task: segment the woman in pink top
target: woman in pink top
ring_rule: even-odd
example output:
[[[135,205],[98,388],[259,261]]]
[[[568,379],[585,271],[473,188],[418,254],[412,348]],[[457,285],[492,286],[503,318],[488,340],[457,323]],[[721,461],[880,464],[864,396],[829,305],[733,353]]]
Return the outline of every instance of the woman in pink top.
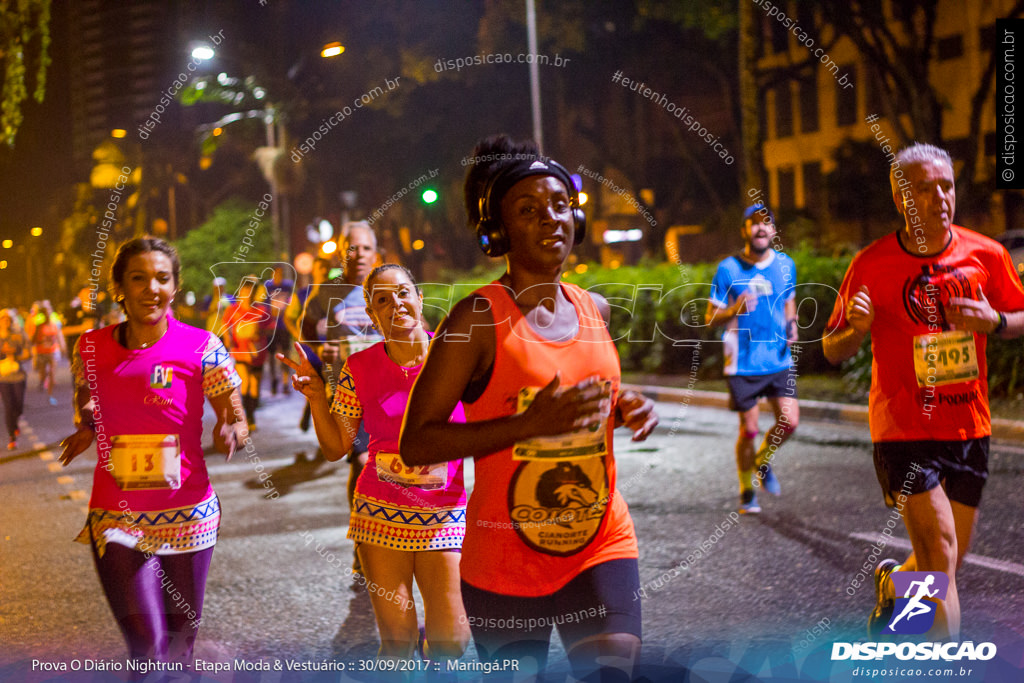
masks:
[[[176,251],[163,240],[143,237],[129,241],[120,247],[111,269],[112,289],[127,318],[126,322],[83,333],[74,350],[76,432],[63,441],[62,464],[66,466],[96,440],[97,462],[87,524],[76,540],[91,544],[100,582],[129,647],[131,658],[190,663],[202,608],[206,579],[219,525],[220,507],[208,476],[201,444],[204,394],[216,410],[218,421],[213,433],[215,447],[229,457],[240,443],[250,448],[237,390],[240,380],[222,343],[212,333],[177,322],[169,313],[179,282],[180,267]]]
[[[357,543],[359,557],[368,582],[381,640],[380,657],[411,658],[419,637],[412,585],[415,578],[423,596],[425,612],[425,645],[423,654],[426,659],[459,658],[468,644],[469,630],[461,600],[458,569],[465,528],[466,502],[462,460],[415,468],[406,466],[399,455],[398,440],[408,397],[427,352],[429,337],[422,323],[422,296],[408,270],[396,264],[385,264],[370,272],[363,285],[368,315],[386,340],[348,357],[330,406],[322,382],[297,343],[301,361],[296,363],[278,354],[278,358],[294,370],[293,385],[308,398],[321,447],[328,460],[338,460],[347,454],[362,421],[369,435],[369,459],[357,480],[348,537]],[[465,421],[460,403],[448,418],[454,421]]]

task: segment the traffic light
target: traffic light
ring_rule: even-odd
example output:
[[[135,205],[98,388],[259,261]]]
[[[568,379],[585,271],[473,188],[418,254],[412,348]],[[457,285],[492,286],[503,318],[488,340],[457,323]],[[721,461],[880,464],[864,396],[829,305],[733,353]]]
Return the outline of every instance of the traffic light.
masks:
[[[425,189],[421,196],[422,200],[425,204],[432,204],[437,201],[439,195],[435,190],[431,189]]]

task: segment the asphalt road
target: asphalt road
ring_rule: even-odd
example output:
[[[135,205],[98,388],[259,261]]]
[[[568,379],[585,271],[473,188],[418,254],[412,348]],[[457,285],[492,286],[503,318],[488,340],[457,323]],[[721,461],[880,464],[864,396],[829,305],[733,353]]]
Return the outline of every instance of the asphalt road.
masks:
[[[641,674],[649,680],[867,680],[852,671],[858,665],[881,666],[876,662],[831,662],[832,642],[864,640],[865,619],[874,604],[870,579],[857,587],[856,575],[892,515],[883,505],[871,464],[869,439],[865,426],[805,421],[774,461],[784,491],[779,499],[762,495],[762,515],[735,517],[734,415],[719,409],[659,402],[660,427],[646,443],[633,444],[624,431],[616,441],[620,489],[629,504],[640,542],[644,640]],[[232,670],[200,675],[210,681],[375,680],[375,674],[351,672],[376,653],[376,631],[367,591],[354,583],[348,568],[353,546],[346,538],[345,465],[307,462],[296,453],[315,451],[314,435],[297,430],[301,397],[265,396],[255,440],[259,462],[278,496],[269,500],[255,460],[210,455],[210,471],[223,506],[223,521],[209,581],[196,657]],[[71,542],[84,522],[95,457],[90,452],[63,470],[55,460],[56,444],[71,428],[70,388],[60,385],[56,408],[30,385],[20,449],[0,456],[0,680],[127,680],[126,671],[51,671],[78,662],[123,668],[126,650],[102,595],[87,546]],[[1022,518],[1024,444],[1001,443],[992,448],[989,479],[972,554],[957,577],[964,617],[961,640],[996,643],[999,655],[990,662],[887,662],[886,666],[950,668],[955,674],[931,680],[982,681],[1024,680],[1024,525]],[[349,672],[316,674],[273,671],[273,663],[329,661],[347,662]],[[551,680],[564,680],[567,666],[558,640],[552,645]],[[908,548],[901,522],[884,555],[903,558]],[[270,672],[239,672],[234,662],[243,660],[270,665]]]

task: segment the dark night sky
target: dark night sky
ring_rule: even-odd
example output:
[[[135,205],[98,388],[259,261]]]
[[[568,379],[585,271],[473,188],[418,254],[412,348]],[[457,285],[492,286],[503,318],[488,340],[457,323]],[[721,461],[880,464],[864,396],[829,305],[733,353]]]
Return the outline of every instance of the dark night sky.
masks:
[[[328,40],[342,40],[348,49],[341,60],[325,66],[317,56],[304,58],[295,87],[305,89],[314,105],[291,119],[288,130],[298,138],[312,131],[333,106],[325,104],[358,95],[366,84],[403,71],[400,49],[410,36],[429,35],[431,61],[438,56],[470,55],[477,51],[475,35],[483,3],[342,3],[319,0],[276,0],[265,7],[242,0],[212,0],[180,6],[179,42],[224,28],[225,46],[236,62],[256,71],[269,70],[276,79],[300,62],[302,50],[311,54]],[[330,177],[326,192],[333,198],[340,189],[361,188],[370,202],[373,169],[392,164],[400,177],[416,177],[429,162],[410,159],[439,156],[461,176],[458,161],[479,137],[495,132],[494,124],[516,135],[529,135],[528,93],[525,68],[503,68],[520,95],[495,108],[492,101],[452,100],[450,93],[429,94],[414,105],[413,125],[404,130],[380,112],[359,115],[363,130],[343,140],[341,134],[327,138],[317,150],[320,175]],[[22,106],[25,118],[13,149],[0,149],[0,236],[18,238],[36,224],[55,230],[72,209],[72,183],[88,181],[88,168],[72,168],[68,81],[71,61],[80,57],[69,53],[67,0],[54,0],[51,25],[52,40],[45,101],[41,105],[29,100]],[[174,144],[195,146],[196,138],[190,125],[217,117],[216,110],[199,107],[171,116],[159,132],[174,139]],[[185,45],[167,45],[170,58],[158,82],[169,84],[188,57]],[[445,139],[412,130],[419,126],[447,129]],[[123,7],[121,0],[104,0],[103,6]],[[462,73],[459,79],[471,84],[476,75]],[[507,78],[497,87],[505,94]],[[525,34],[515,39],[525,48]],[[400,168],[403,161],[416,170]]]

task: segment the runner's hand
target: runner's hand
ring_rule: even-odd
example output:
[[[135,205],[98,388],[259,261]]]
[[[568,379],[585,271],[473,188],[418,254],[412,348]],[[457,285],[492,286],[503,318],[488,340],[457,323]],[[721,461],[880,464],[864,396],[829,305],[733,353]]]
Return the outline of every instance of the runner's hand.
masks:
[[[73,434],[62,440],[61,445],[63,449],[59,459],[61,463],[65,467],[71,463],[73,459],[86,450],[91,444],[95,436],[95,432],[90,427],[82,426]]]
[[[866,285],[861,285],[859,289],[849,300],[846,307],[846,318],[849,325],[862,334],[867,334],[870,330],[875,314],[875,310]]]
[[[660,421],[654,410],[654,402],[641,394],[631,390],[627,390],[620,393],[616,407],[616,413],[621,419],[621,424],[627,427],[633,431],[632,441],[642,441],[647,438]],[[620,423],[618,419],[616,427]]]
[[[963,297],[950,297],[949,305],[945,310],[946,322],[950,324],[952,329],[960,329],[987,334],[992,332],[999,324],[999,314],[991,306],[979,285],[978,292],[979,300]]]
[[[573,386],[562,388],[560,372],[554,376],[551,382],[537,393],[524,415],[528,425],[526,438],[538,436],[553,436],[583,429],[593,425],[603,423],[610,413],[611,405],[610,384],[597,376],[590,377]]]
[[[739,295],[733,305],[733,316],[750,313],[756,311],[758,296],[752,292],[745,292]]]
[[[217,451],[226,454],[226,461],[230,461],[233,454],[248,435],[247,426],[244,420],[238,420],[232,423],[228,423],[229,413],[226,409],[220,416],[219,423],[219,428],[214,430],[214,446]]]
[[[275,355],[280,361],[295,373],[292,377],[292,384],[295,389],[303,394],[308,399],[312,399],[325,396],[325,387],[323,381],[310,362],[303,347],[298,341],[294,345],[300,357],[300,361],[296,362],[279,353]]]

